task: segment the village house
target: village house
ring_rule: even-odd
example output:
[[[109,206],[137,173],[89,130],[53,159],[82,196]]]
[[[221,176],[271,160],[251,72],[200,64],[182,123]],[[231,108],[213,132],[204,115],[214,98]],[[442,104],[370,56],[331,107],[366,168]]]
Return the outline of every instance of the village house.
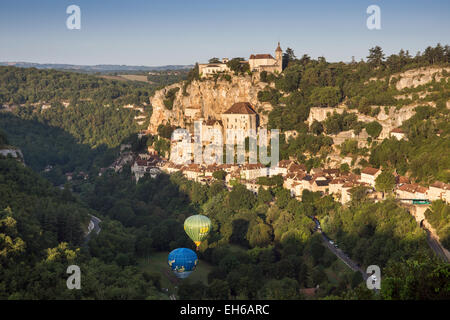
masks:
[[[259,189],[260,185],[255,182],[255,180],[250,180],[252,181],[246,181],[244,184],[248,190],[254,193],[255,194],[257,194]]]
[[[329,180],[327,180],[327,178],[323,176],[316,176],[318,177],[314,177],[310,182],[310,186],[311,184],[310,190],[314,192],[320,192],[323,194],[324,194],[328,193],[329,185]]]
[[[446,201],[444,202],[450,203],[450,184],[447,184],[440,181],[435,182],[429,186],[428,194],[429,198],[430,201],[441,200]]]
[[[302,172],[302,173],[306,172],[306,168],[305,165],[301,164],[298,164],[294,162],[293,162],[289,165],[288,170],[288,172],[293,172],[297,173]]]
[[[134,174],[136,182],[138,182],[140,178],[145,177],[143,176],[147,173],[153,178],[155,178],[160,172],[160,170],[156,167],[157,159],[152,158],[148,155],[142,154],[140,154],[136,159],[131,167],[131,172]]]
[[[214,179],[210,176],[200,176],[197,181],[198,182],[204,185],[210,185],[213,180]]]
[[[170,161],[166,163],[163,169],[165,171],[170,174],[173,173],[177,172],[183,169],[183,165],[179,164],[176,164]]]
[[[301,201],[301,200],[303,189],[301,184],[294,182],[289,189],[291,197],[295,197],[297,199]]]
[[[222,133],[223,131],[223,125],[221,120],[209,119],[207,120],[203,120],[201,130],[201,141],[204,142],[209,142],[214,140],[214,135],[218,132]]]
[[[340,170],[336,168],[335,169],[331,168],[327,168],[329,169],[324,169],[323,168],[322,173],[329,177],[334,178],[338,177],[340,174]]]
[[[283,175],[283,187],[287,189],[291,189],[294,183],[298,183],[302,180],[303,176],[299,177],[296,173],[289,173],[285,175]]]
[[[427,199],[428,195],[428,188],[421,186],[417,184],[403,184],[396,189],[395,192],[398,198],[403,199]]]
[[[350,190],[356,186],[351,182],[347,182],[342,186],[341,191],[341,197],[340,202],[341,204],[345,204],[351,201],[351,195]]]
[[[198,105],[192,105],[194,106],[186,107],[184,111],[185,117],[191,120],[193,120],[198,119],[201,115],[201,107]]]
[[[249,180],[257,179],[258,177],[267,176],[268,174],[268,168],[267,168],[263,165],[260,163],[256,163],[258,164],[245,164],[242,166],[240,171],[242,179]]]
[[[398,141],[399,140],[405,139],[405,132],[400,128],[396,128],[390,131],[390,135],[391,137],[395,137]]]
[[[365,167],[361,172],[361,177],[360,181],[369,185],[373,187],[375,187],[375,181],[379,174],[381,174],[381,170],[375,168],[369,167]]]
[[[227,59],[229,58],[223,58],[222,60],[217,62],[211,63],[202,64],[198,64],[199,69],[199,73],[202,78],[208,77],[215,74],[219,73],[223,73],[230,72],[230,69],[227,64],[229,60]]]
[[[293,163],[291,160],[280,160],[277,166],[272,168],[272,166],[269,171],[269,175],[272,176],[281,174],[283,175],[287,175],[289,166]]]
[[[257,114],[252,105],[248,102],[239,102],[234,104],[226,111],[222,115],[222,120],[224,133],[224,142],[228,141],[227,140],[226,133],[227,129],[240,130],[244,130],[244,137],[248,137],[248,130],[257,130]]]
[[[205,177],[212,177],[213,173],[217,171],[219,171],[219,170],[216,165],[209,165],[204,169],[204,173]]]
[[[410,182],[409,178],[405,176],[398,175],[394,178],[396,179],[396,184],[399,185],[405,184],[409,184]]]
[[[329,193],[332,194],[336,195],[337,194],[341,194],[342,190],[342,186],[346,183],[344,179],[339,178],[335,178],[329,182]]]
[[[65,174],[66,178],[67,181],[71,181],[73,178],[73,173],[71,172],[69,172]]]
[[[198,181],[200,177],[204,176],[203,168],[197,164],[193,163],[186,166],[185,167],[183,170],[183,174],[186,178],[191,180]]]

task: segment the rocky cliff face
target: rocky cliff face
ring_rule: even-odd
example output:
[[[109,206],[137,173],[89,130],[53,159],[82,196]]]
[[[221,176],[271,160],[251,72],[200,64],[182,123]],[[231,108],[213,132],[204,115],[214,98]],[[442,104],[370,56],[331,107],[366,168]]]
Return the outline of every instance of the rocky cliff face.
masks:
[[[193,113],[185,110],[194,109],[198,110],[196,117],[216,119],[221,120],[221,114],[237,102],[250,102],[255,108],[260,118],[260,125],[265,126],[268,120],[268,112],[273,109],[270,103],[262,103],[257,100],[257,93],[269,85],[261,81],[256,77],[248,76],[233,76],[231,82],[223,79],[217,81],[211,80],[194,81],[186,87],[187,96],[183,94],[182,83],[174,84],[158,91],[150,100],[153,110],[148,129],[151,133],[156,133],[158,125],[168,123],[182,127],[188,127],[193,120],[189,115]],[[380,138],[388,137],[390,131],[395,128],[414,115],[414,109],[418,104],[413,104],[401,108],[389,107],[389,112],[385,113],[384,106],[380,106],[381,111],[376,118],[358,114],[358,120],[365,122],[377,120],[382,124],[383,128]],[[425,84],[435,79],[438,81],[442,78],[449,78],[442,73],[444,69],[450,74],[450,68],[440,68],[432,67],[415,69],[394,75],[398,79],[396,86],[398,90]],[[311,108],[308,120],[309,125],[315,120],[322,121],[327,117],[327,113],[335,111],[341,114],[345,109],[349,112],[358,112],[354,110],[348,110],[344,103],[334,108]],[[180,88],[175,97],[172,110],[168,110],[164,104],[167,92],[174,87]],[[450,109],[450,101],[446,104]],[[420,104],[434,104],[428,102]]]
[[[221,114],[237,102],[250,102],[255,108],[260,118],[260,124],[264,126],[267,122],[267,116],[262,113],[263,110],[270,111],[272,107],[269,103],[262,103],[258,101],[257,96],[258,92],[268,86],[268,83],[259,82],[257,78],[253,78],[249,76],[233,76],[231,82],[223,79],[217,81],[209,80],[194,81],[188,85],[186,89],[187,95],[183,95],[183,84],[179,83],[168,86],[156,92],[150,100],[153,110],[152,115],[148,129],[151,133],[156,133],[158,125],[169,123],[176,126],[185,127],[193,120],[185,114],[185,109],[199,109],[200,116],[206,119],[221,119]],[[163,103],[166,98],[166,93],[171,89],[179,86],[180,89],[177,93],[174,101],[172,110],[168,110]]]
[[[397,90],[401,90],[407,88],[416,87],[427,83],[433,81],[433,76],[437,82],[442,78],[448,78],[448,76],[443,76],[443,70],[446,70],[447,73],[450,72],[450,68],[443,68],[429,67],[427,68],[421,68],[409,70],[405,72],[391,76],[391,80],[394,77],[399,79],[396,85]]]
[[[387,106],[387,111],[384,106],[380,106],[380,113],[375,117],[371,117],[363,114],[359,114],[355,109],[347,109],[344,103],[334,108],[325,108],[315,107],[311,108],[307,123],[311,124],[314,120],[321,121],[326,119],[328,113],[336,112],[340,114],[345,111],[357,113],[358,119],[358,121],[367,122],[377,121],[384,127],[379,137],[381,139],[388,138],[391,130],[402,125],[402,123],[412,117],[415,113],[414,109],[419,105],[426,105],[435,106],[435,102],[427,101],[423,102],[415,102],[410,105],[399,108]],[[438,81],[443,78],[449,78],[448,73],[450,73],[450,68],[442,68],[431,67],[427,68],[421,68],[409,70],[392,76],[398,79],[396,86],[397,90],[401,90],[405,88],[411,88],[426,84],[430,82],[434,79]],[[427,94],[423,92],[418,92],[419,97],[423,97]],[[405,98],[405,95],[400,95],[396,98]],[[447,101],[447,108],[450,108],[450,101]],[[406,96],[411,99],[412,94]],[[447,75],[443,74],[446,69]],[[373,109],[378,106],[372,106]]]

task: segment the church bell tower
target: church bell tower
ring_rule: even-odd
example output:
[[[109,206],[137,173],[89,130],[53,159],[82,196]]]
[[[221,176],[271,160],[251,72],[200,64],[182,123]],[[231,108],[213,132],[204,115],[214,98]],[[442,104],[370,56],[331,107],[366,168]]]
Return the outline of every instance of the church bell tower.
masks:
[[[279,73],[281,73],[283,69],[282,62],[283,64],[283,55],[282,50],[280,46],[280,42],[278,42],[278,45],[275,51],[275,58],[277,61],[278,69]]]

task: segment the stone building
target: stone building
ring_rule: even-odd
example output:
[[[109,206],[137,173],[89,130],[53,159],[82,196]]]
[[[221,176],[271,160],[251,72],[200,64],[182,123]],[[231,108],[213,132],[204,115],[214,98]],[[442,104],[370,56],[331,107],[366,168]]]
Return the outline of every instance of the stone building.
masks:
[[[405,132],[400,128],[395,128],[389,132],[391,137],[395,137],[397,140],[401,140],[405,138]]]
[[[433,201],[438,200],[442,200],[448,202],[446,203],[450,203],[450,184],[448,184],[438,181],[435,182],[429,186],[428,194],[429,200]]]
[[[281,73],[283,70],[283,55],[281,47],[278,41],[278,45],[275,51],[275,58],[270,54],[252,54],[249,59],[249,65],[251,71],[265,71],[275,73],[273,72]]]
[[[361,177],[360,181],[364,183],[366,183],[373,187],[375,187],[375,181],[379,174],[381,174],[381,170],[375,168],[369,167],[365,167],[361,172]]]
[[[233,104],[229,109],[222,114],[222,120],[224,132],[224,141],[226,141],[226,130],[243,130],[247,137],[248,130],[255,130],[256,133],[258,123],[257,114],[254,109],[252,105],[248,102],[239,102]]]
[[[199,73],[202,78],[208,77],[215,74],[220,73],[229,72],[230,70],[228,66],[227,67],[228,58],[223,58],[221,62],[210,63],[204,64],[199,64]]]

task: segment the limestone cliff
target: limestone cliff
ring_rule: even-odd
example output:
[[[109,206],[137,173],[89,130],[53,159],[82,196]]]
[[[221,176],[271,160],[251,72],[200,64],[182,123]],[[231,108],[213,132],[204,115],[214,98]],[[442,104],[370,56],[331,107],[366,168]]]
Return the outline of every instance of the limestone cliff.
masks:
[[[430,67],[426,67],[420,68],[410,70],[391,76],[391,79],[395,77],[395,78],[399,79],[396,84],[397,90],[401,90],[405,88],[408,88],[420,86],[432,81],[434,77],[436,81],[438,81],[443,78],[448,78],[448,75],[444,77],[443,73],[444,69],[448,74],[450,72],[450,68]]]
[[[398,108],[391,106],[377,106],[372,106],[372,108],[380,107],[380,111],[376,117],[373,117],[358,113],[356,109],[350,109],[343,103],[334,108],[330,108],[312,107],[307,121],[310,125],[314,120],[321,121],[326,119],[328,113],[336,112],[340,114],[345,111],[357,113],[358,121],[366,122],[377,121],[382,125],[383,129],[379,137],[381,139],[388,138],[391,130],[402,125],[402,123],[412,117],[415,113],[414,109],[419,105],[426,105],[435,106],[435,103],[431,101],[414,101],[412,104]],[[448,75],[450,68],[429,67],[427,68],[419,68],[396,74],[390,78],[397,78],[396,89],[400,91],[406,88],[411,88],[426,84],[430,82],[434,79],[438,81],[443,78],[448,79]],[[417,92],[420,99],[424,97],[430,92]],[[407,95],[400,95],[396,98],[411,98],[412,94]],[[447,101],[447,108],[450,108],[450,101]],[[374,77],[372,80],[376,80]]]
[[[258,92],[268,86],[268,83],[260,82],[256,77],[246,76],[233,76],[230,81],[223,79],[215,80],[196,80],[190,83],[186,88],[186,96],[183,92],[183,83],[174,84],[157,91],[150,100],[153,110],[148,129],[151,133],[156,133],[158,125],[169,123],[182,127],[187,127],[194,120],[186,113],[186,109],[198,109],[198,113],[197,117],[216,119],[221,120],[221,114],[237,102],[250,102],[255,108],[260,118],[260,124],[264,126],[267,122],[267,113],[262,111],[270,111],[273,107],[268,103],[263,103],[259,102],[257,96]],[[180,88],[175,97],[172,110],[168,110],[163,103],[166,98],[166,93],[171,89],[176,87]]]

